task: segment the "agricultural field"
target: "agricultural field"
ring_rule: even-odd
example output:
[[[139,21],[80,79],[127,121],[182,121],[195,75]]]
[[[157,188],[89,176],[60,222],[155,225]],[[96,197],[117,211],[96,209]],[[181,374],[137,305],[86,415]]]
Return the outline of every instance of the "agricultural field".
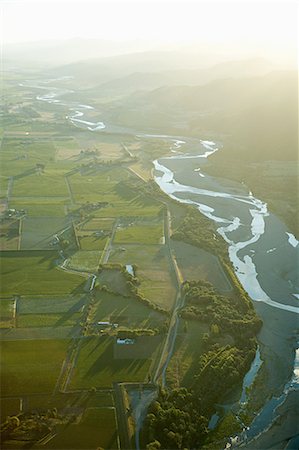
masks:
[[[102,253],[102,252],[98,250],[94,250],[94,246],[92,250],[81,250],[76,252],[69,257],[67,261],[66,267],[72,269],[91,272],[95,272],[98,268]]]
[[[65,137],[67,138],[56,139],[53,142],[56,151],[55,155],[56,161],[72,159],[79,156],[80,154],[80,149],[78,144],[76,140],[73,138]]]
[[[115,136],[111,135],[109,136],[92,134],[88,133],[82,133],[77,136],[77,140],[79,144],[83,150],[88,150],[95,151],[98,158],[103,161],[114,161],[118,159],[123,158],[125,154],[122,143],[122,138],[126,139],[129,137],[121,136]]]
[[[69,194],[65,180],[62,174],[60,174],[55,171],[53,174],[45,168],[45,173],[36,173],[34,169],[34,173],[24,174],[14,177],[13,189],[12,193],[13,197],[20,197],[24,198],[29,197],[44,197],[48,198],[55,197],[59,197],[68,198]]]
[[[71,314],[64,313],[64,315],[60,314],[18,314],[16,319],[16,323],[18,328],[43,327],[52,327],[56,328],[60,326],[72,326],[79,325],[81,317],[81,314],[75,312]]]
[[[84,339],[81,343],[79,354],[70,387],[74,389],[95,387],[98,388],[107,388],[112,387],[113,383],[126,380],[126,382],[141,382],[145,380],[149,372],[151,364],[151,359],[135,359],[132,349],[132,359],[114,359],[114,337],[101,337],[92,337]]]
[[[84,175],[76,174],[72,175],[69,180],[74,198],[79,203],[84,203],[88,201],[93,202],[99,201],[100,202],[119,203],[133,199],[137,194],[133,192],[127,192],[123,190],[123,186],[121,182],[130,178],[130,175],[128,171],[121,167],[110,168],[106,167],[96,170],[96,169]]]
[[[2,371],[2,391],[7,395],[12,395],[16,396],[25,394],[40,393],[51,393],[55,386],[69,344],[69,340],[35,340],[33,346],[31,341],[3,341],[0,345],[0,356]]]
[[[163,243],[164,235],[163,225],[164,227],[162,220],[157,223],[152,223],[148,222],[144,223],[135,221],[127,225],[119,226],[118,225],[114,240],[114,244],[142,244],[146,245],[157,244]]]
[[[82,226],[82,230],[87,231],[95,231],[93,232],[100,231],[111,231],[113,226],[115,222],[114,218],[105,217],[107,218],[93,218],[85,222]]]
[[[71,293],[84,287],[85,279],[78,275],[66,273],[56,267],[58,256],[55,251],[23,251],[21,252],[0,252],[0,267],[1,285],[0,292],[1,296],[35,294],[43,294],[47,295],[52,294],[67,293]]]
[[[12,220],[7,220],[3,221],[0,225],[0,250],[18,250],[20,242],[20,220],[14,219],[10,219]]]
[[[176,293],[175,284],[170,266],[167,249],[162,245],[130,245],[126,244],[121,246],[114,245],[108,262],[116,262],[125,265],[130,265],[134,264],[137,266],[136,275],[140,283],[138,289],[150,300],[155,304],[165,309],[170,310],[174,302]]]
[[[8,328],[12,326],[13,326],[13,322],[15,311],[15,300],[11,299],[1,299],[0,302],[0,328]]]
[[[96,309],[94,317],[95,322],[101,321],[102,322],[109,321],[112,323],[117,323],[121,327],[136,329],[137,328],[144,328],[155,329],[161,327],[167,318],[167,317],[159,312],[152,309],[145,305],[135,298],[125,297],[108,292],[99,291],[96,295]]]
[[[77,233],[77,234],[81,250],[84,251],[92,251],[92,253],[97,250],[99,255],[99,251],[104,249],[107,242],[107,237],[105,236],[97,236],[93,233],[88,233],[90,234],[86,235],[87,233],[86,232],[80,233],[81,232]],[[83,234],[83,236],[81,235],[79,234]]]
[[[84,450],[111,449],[115,450],[119,448],[117,437],[117,426],[116,422],[115,409],[111,409],[96,407],[89,407],[84,412],[83,416],[78,424],[72,424],[66,427],[58,433],[56,437],[50,441],[45,446],[46,449],[55,449]]]
[[[129,290],[127,286],[127,280],[122,272],[118,269],[104,269],[106,268],[102,269],[97,278],[98,278],[98,282],[100,286],[105,286],[110,290],[114,292],[124,296],[129,294]]]
[[[174,252],[180,270],[185,280],[196,280],[200,279],[208,281],[213,284],[218,291],[225,293],[230,292],[232,289],[231,283],[221,265],[217,256],[213,255],[202,249],[185,243],[172,240],[171,242],[171,246]]]
[[[35,297],[22,297],[17,300],[17,309],[19,314],[45,314],[66,313],[70,313],[77,312],[81,311],[86,302],[85,296],[53,296],[49,297],[45,296],[37,296]]]
[[[63,217],[37,217],[33,218],[27,217],[22,220],[22,230],[21,243],[20,250],[29,250],[31,249],[36,250],[49,249],[53,248],[53,239],[54,235],[58,234],[63,231],[67,227],[71,224]]]
[[[18,198],[12,199],[10,203],[11,208],[20,209],[24,209],[26,212],[26,216],[31,218],[54,217],[63,217],[65,214],[66,205],[68,204],[68,199],[63,199],[53,198],[55,199],[47,198],[40,198],[38,197],[34,199]]]

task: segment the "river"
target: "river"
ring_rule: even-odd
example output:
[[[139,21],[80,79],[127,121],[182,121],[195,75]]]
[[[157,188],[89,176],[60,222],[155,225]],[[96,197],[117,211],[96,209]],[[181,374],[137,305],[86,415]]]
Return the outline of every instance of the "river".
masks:
[[[180,202],[193,205],[203,214],[216,223],[218,233],[224,238],[228,245],[229,256],[236,274],[242,285],[254,302],[255,309],[263,321],[263,326],[258,338],[259,344],[258,357],[260,366],[263,361],[269,371],[264,391],[269,392],[270,397],[247,431],[247,437],[250,442],[262,433],[267,433],[273,422],[277,408],[285,402],[292,391],[299,389],[298,365],[299,361],[298,343],[296,339],[296,332],[298,328],[298,299],[299,293],[297,276],[298,258],[298,241],[289,231],[283,222],[268,210],[267,204],[254,196],[249,188],[240,183],[233,182],[225,178],[214,178],[204,172],[208,157],[218,151],[224,151],[220,143],[186,137],[137,133],[132,128],[125,131],[139,137],[160,139],[168,142],[171,155],[153,162],[155,170],[155,180],[162,190],[170,196]],[[72,125],[93,132],[125,130],[104,123],[101,118],[94,119],[96,112],[93,107],[78,102],[61,100],[64,95],[74,92],[66,89],[48,86],[48,81],[40,83],[25,82],[21,85],[42,91],[36,98],[57,106],[62,106],[68,110],[66,118]],[[258,370],[255,360],[246,378],[246,388],[251,385]],[[244,388],[240,399],[244,400]]]

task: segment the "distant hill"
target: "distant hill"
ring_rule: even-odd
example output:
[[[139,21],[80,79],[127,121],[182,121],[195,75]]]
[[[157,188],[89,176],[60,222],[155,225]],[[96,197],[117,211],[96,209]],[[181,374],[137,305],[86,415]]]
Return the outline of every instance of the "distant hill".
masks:
[[[154,115],[163,113],[165,117],[172,121],[174,116],[186,118],[186,133],[200,137],[208,134],[220,138],[225,144],[227,148],[225,155],[250,160],[283,159],[291,160],[297,158],[298,144],[298,116],[297,105],[298,97],[297,72],[274,72],[260,77],[250,77],[239,79],[231,79],[217,80],[202,86],[175,86],[162,88],[146,93],[136,93],[129,98],[123,109],[130,116],[130,120],[134,120],[134,113],[140,125],[141,111],[144,124],[150,123]],[[167,126],[165,121],[162,126]]]
[[[272,71],[276,67],[270,62],[261,58],[257,58],[241,61],[231,61],[218,64],[208,68],[192,69],[183,69],[167,70],[161,71],[161,64],[150,64],[150,68],[140,63],[139,71],[120,77],[118,77],[98,85],[91,90],[97,89],[113,95],[118,94],[127,94],[142,90],[153,90],[162,87],[168,87],[180,85],[186,85],[193,86],[205,84],[211,81],[227,77],[237,78],[240,77],[247,77],[259,75],[263,75]],[[132,64],[135,69],[136,62],[131,60]],[[125,67],[121,67],[117,73],[120,73]],[[130,62],[128,67],[124,71],[130,70]],[[144,72],[147,68],[151,72]],[[178,65],[182,65],[181,59]],[[94,77],[96,80],[96,74],[94,73]]]
[[[110,90],[114,93],[131,93],[138,90],[153,89],[164,86],[183,85],[197,85],[206,83],[212,80],[227,77],[239,77],[266,74],[276,67],[265,59],[260,58],[248,59],[241,61],[230,61],[220,62],[219,56],[208,55],[201,51],[194,53],[178,51],[147,51],[107,57],[89,59],[57,67],[51,71],[53,75],[70,75],[74,76],[79,87],[94,88]]]

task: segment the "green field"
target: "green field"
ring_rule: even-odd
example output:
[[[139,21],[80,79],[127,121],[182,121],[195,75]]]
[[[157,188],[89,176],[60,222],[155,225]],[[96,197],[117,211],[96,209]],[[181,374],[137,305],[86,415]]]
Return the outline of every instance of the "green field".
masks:
[[[118,325],[133,328],[157,328],[165,321],[166,317],[160,313],[152,309],[133,298],[127,298],[117,295],[105,292],[99,292],[96,296],[97,302],[95,316],[95,322],[102,321],[109,321],[120,324]]]
[[[0,265],[1,285],[0,292],[2,296],[12,295],[41,294],[49,295],[50,294],[71,293],[85,285],[85,279],[78,275],[70,274],[56,268],[57,253],[50,251],[24,251],[22,252],[1,252],[0,257]]]
[[[155,224],[132,224],[131,226],[123,227],[118,227],[115,235],[114,242],[116,244],[126,243],[150,245],[151,244],[160,244],[163,236],[163,223],[159,222],[161,223]]]
[[[123,192],[121,185],[121,181],[130,178],[130,173],[123,168],[118,167],[113,169],[105,168],[101,170],[93,171],[84,175],[76,174],[70,177],[69,180],[73,194],[77,202],[84,202],[88,201],[92,202],[97,201],[115,203],[131,200],[137,195],[132,191],[130,196]]]
[[[67,326],[71,326],[78,325],[80,321],[81,317],[81,313],[74,313],[70,314],[66,313],[62,315],[60,314],[19,314],[17,317],[17,328],[38,327],[50,327]]]
[[[44,314],[67,313],[79,312],[85,304],[85,297],[75,296],[57,296],[44,297],[21,297],[18,301],[17,305],[17,309],[19,314]]]
[[[204,250],[185,243],[172,240],[171,245],[174,251],[177,263],[185,280],[200,280],[198,279],[206,280],[213,284],[217,290],[224,293],[232,290],[232,286],[219,261],[218,257]]]
[[[12,324],[13,315],[14,309],[14,300],[10,299],[0,299],[0,328],[6,328],[11,326]]]
[[[94,272],[98,269],[99,262],[102,254],[102,252],[97,250],[97,251],[80,250],[73,254],[68,260],[67,267],[73,269],[81,270],[85,271]]]
[[[102,219],[96,218],[89,220],[83,225],[82,229],[88,231],[99,231],[101,230],[106,231],[110,231],[112,228],[115,221],[115,220],[116,219],[107,217]]]
[[[132,264],[137,264],[136,276],[140,282],[139,289],[146,297],[154,303],[166,309],[170,309],[174,303],[176,290],[175,289],[174,279],[170,267],[166,246],[152,245],[122,245],[123,251],[118,247],[114,246],[109,262],[117,262],[123,265]]]
[[[161,205],[156,201],[147,197],[141,195],[136,197],[128,203],[124,201],[120,202],[114,202],[106,207],[98,210],[92,214],[96,217],[135,217],[151,217],[156,216],[160,213],[161,209]]]
[[[127,286],[127,279],[126,279],[124,274],[118,269],[102,269],[98,276],[98,281],[100,285],[101,286],[105,286],[112,291],[120,294],[121,295],[127,295],[129,294],[129,290]]]
[[[49,198],[37,198],[39,197],[29,200],[25,198],[15,198],[11,200],[10,204],[11,208],[20,209],[24,209],[28,217],[61,217],[65,215],[65,207],[68,200],[64,199],[59,200],[57,197],[53,199]]]
[[[33,218],[27,217],[22,222],[22,231],[21,246],[21,250],[26,250],[33,249],[38,250],[43,249],[47,249],[51,248],[51,243],[53,240],[55,234],[59,234],[63,230],[70,226],[69,222],[63,217],[37,217]]]
[[[107,237],[106,237],[86,236],[84,237],[79,237],[79,241],[81,250],[85,251],[88,250],[92,251],[99,250],[103,250],[105,246],[107,241]]]
[[[33,393],[39,393],[52,392],[61,369],[62,363],[65,357],[69,341],[67,340],[35,340],[33,346],[32,341],[3,341],[0,345],[1,350],[0,357],[2,370],[1,385],[1,391],[7,395],[23,395]]]
[[[68,198],[69,194],[67,188],[65,180],[62,174],[56,174],[54,175],[46,173],[40,174],[34,173],[29,175],[21,177],[15,178],[13,188],[13,197],[61,197]]]
[[[123,381],[130,382],[137,382],[144,381],[148,373],[150,367],[151,361],[142,359],[114,359],[114,355],[113,348],[114,338],[110,337],[93,337],[84,339],[82,343],[70,388],[88,388],[93,387],[104,388],[112,387],[113,382],[118,382]]]
[[[45,446],[46,449],[85,450],[114,449],[112,450],[118,449],[117,432],[117,427],[114,409],[100,408],[95,407],[86,409],[79,424],[72,424],[68,426],[48,443]]]

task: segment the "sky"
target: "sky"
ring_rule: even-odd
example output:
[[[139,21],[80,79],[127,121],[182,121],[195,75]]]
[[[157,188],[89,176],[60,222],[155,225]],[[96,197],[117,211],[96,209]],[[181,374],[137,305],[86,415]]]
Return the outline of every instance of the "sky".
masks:
[[[251,49],[270,54],[275,53],[286,58],[296,51],[298,12],[295,1],[283,0],[274,2],[270,0],[240,0],[233,2],[222,0],[205,2],[200,0],[137,0],[133,1],[123,0],[83,0],[79,1],[67,0],[0,0],[1,10],[1,44],[56,39],[66,39],[78,37],[116,41],[137,41],[142,45],[162,46],[187,45],[198,43],[245,50]]]

